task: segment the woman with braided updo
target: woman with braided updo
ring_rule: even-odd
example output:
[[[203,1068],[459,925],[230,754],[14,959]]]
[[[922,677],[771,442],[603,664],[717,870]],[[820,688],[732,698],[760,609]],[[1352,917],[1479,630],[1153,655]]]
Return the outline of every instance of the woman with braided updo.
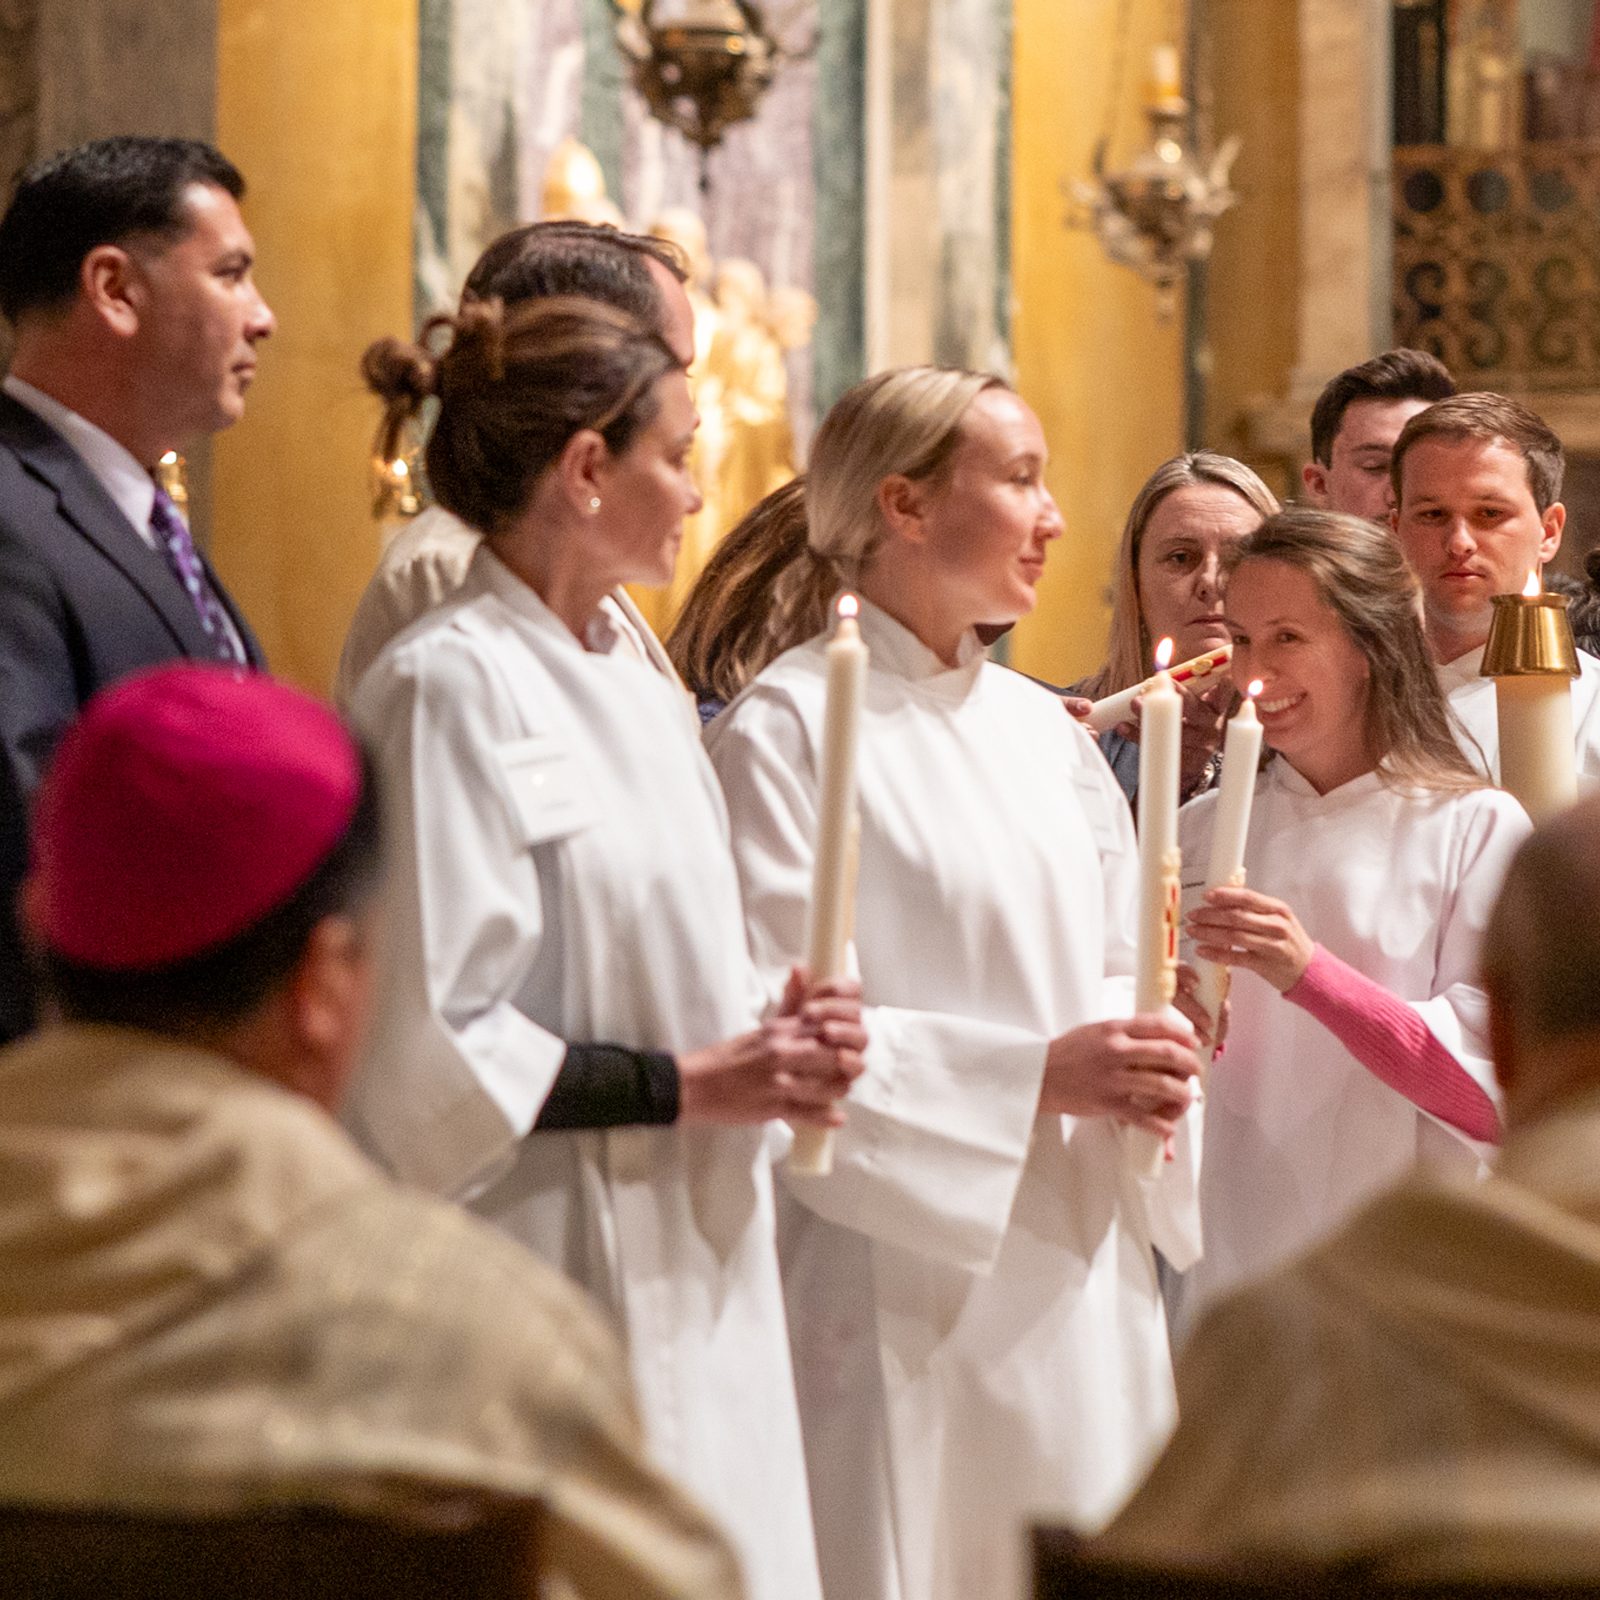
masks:
[[[686,465],[696,420],[682,364],[661,339],[618,311],[587,301],[554,299],[506,310],[493,301],[432,322],[418,346],[386,341],[367,352],[366,377],[399,418],[438,397],[425,463],[437,501],[485,535],[460,594],[395,638],[360,681],[351,706],[391,786],[397,892],[388,929],[395,959],[377,1045],[353,1096],[356,1130],[402,1177],[464,1200],[588,1288],[610,1312],[627,1344],[653,1450],[729,1527],[757,1600],[816,1600],[819,1588],[774,1245],[770,1164],[773,1120],[831,1125],[865,1048],[854,985],[809,986],[796,971],[775,1014],[760,1022],[723,808],[688,706],[660,676],[614,646],[600,602],[620,582],[664,583],[671,577],[684,517],[700,504]]]

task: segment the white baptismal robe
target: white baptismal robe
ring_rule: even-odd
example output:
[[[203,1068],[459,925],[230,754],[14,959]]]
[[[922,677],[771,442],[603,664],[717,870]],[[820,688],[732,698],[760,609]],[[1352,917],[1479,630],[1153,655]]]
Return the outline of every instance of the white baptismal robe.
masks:
[[[752,1027],[761,997],[749,960],[720,790],[670,684],[627,654],[589,651],[487,547],[478,552],[459,596],[400,635],[361,680],[353,709],[385,772],[395,856],[386,929],[392,973],[371,1058],[355,1084],[348,1116],[356,1135],[401,1177],[459,1198],[587,1288],[612,1314],[627,1344],[650,1443],[659,1460],[719,1516],[736,1541],[756,1600],[817,1600],[818,1577],[776,1256],[768,1128],[665,1127],[529,1134],[571,1040],[684,1052]]]
[[[334,699],[340,709],[347,712],[361,677],[389,642],[419,618],[454,595],[465,578],[482,536],[440,505],[429,506],[399,529],[384,549],[375,570],[359,600],[346,635],[335,680]],[[666,652],[625,589],[619,587],[600,601],[601,614],[617,636],[616,648],[635,655],[676,685],[680,683]]]
[[[1470,760],[1493,779],[1499,781],[1499,738],[1495,682],[1480,673],[1484,651],[1482,647],[1438,668],[1438,679],[1453,713],[1476,742],[1460,741]],[[1581,788],[1588,790],[1600,782],[1600,660],[1581,650],[1577,652],[1580,675],[1572,681],[1572,709],[1577,767]]]
[[[1248,888],[1287,903],[1313,941],[1417,1011],[1435,1037],[1487,1093],[1499,1100],[1486,1045],[1486,1004],[1477,973],[1480,938],[1509,860],[1531,828],[1514,799],[1492,788],[1461,794],[1400,794],[1372,772],[1321,795],[1282,757],[1271,760],[1257,781],[1245,861]],[[1252,973],[1234,968],[1228,1042],[1208,1074],[1201,1200],[1206,1255],[1186,1276],[1179,1300],[1185,1329],[1203,1304],[1241,1281],[1253,1279],[1321,1238],[1364,1202],[1418,1165],[1470,1173],[1479,1170],[1486,1149],[1428,1115],[1361,1065],[1321,1022]],[[1211,792],[1180,812],[1186,911],[1199,902],[1219,796]]]
[[[1195,1249],[1195,1128],[1184,1127],[1179,1158],[1157,1180],[1137,1181],[1109,1121],[1037,1115],[1047,1040],[1077,1025],[1131,1012],[1136,858],[1127,804],[1094,744],[1045,690],[973,653],[952,671],[883,611],[864,605],[860,626],[873,654],[860,730],[860,868],[855,937],[870,1034],[866,1073],[853,1089],[829,1178],[788,1178],[780,1199],[780,1248],[828,1600],[960,1600],[1022,1593],[1024,1523],[1040,1514],[1096,1525],[1119,1506],[1172,1420],[1170,1360],[1151,1250],[1152,1235],[1181,1262]],[[825,699],[822,639],[781,656],[707,732],[727,798],[754,954],[772,988],[803,949],[816,823],[817,755]]]

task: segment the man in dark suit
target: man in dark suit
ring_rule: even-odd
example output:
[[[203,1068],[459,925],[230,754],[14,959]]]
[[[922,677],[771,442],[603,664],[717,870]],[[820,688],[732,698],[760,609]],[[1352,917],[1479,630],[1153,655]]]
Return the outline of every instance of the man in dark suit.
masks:
[[[14,329],[14,355],[0,391],[0,1041],[28,1031],[34,1012],[13,903],[27,857],[27,806],[60,735],[95,691],[142,667],[184,657],[262,666],[260,648],[151,472],[162,456],[237,421],[255,368],[255,347],[275,323],[252,279],[254,246],[238,209],[244,182],[235,168],[207,144],[171,139],[121,138],[92,142],[29,167],[0,223],[0,309]]]

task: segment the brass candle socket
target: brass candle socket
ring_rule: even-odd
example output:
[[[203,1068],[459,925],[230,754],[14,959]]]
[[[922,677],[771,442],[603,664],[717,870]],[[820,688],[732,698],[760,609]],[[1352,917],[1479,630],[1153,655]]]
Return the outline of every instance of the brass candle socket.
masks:
[[[1480,673],[1485,677],[1556,676],[1578,677],[1579,667],[1567,610],[1567,596],[1543,591],[1537,595],[1505,594],[1492,597],[1493,615]]]

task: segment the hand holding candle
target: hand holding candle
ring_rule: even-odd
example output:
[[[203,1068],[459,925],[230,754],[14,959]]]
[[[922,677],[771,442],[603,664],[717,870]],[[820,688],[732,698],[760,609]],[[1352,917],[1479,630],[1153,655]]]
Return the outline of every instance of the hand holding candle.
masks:
[[[1238,887],[1244,884],[1244,854],[1264,732],[1255,710],[1255,700],[1264,687],[1260,679],[1250,682],[1243,705],[1230,723],[1225,737],[1221,786],[1216,809],[1211,852],[1206,881],[1207,890],[1222,886]],[[1214,1037],[1229,983],[1227,967],[1206,961],[1198,962],[1198,997],[1211,1020]]]
[[[1158,670],[1142,700],[1138,802],[1139,892],[1135,1011],[1142,1015],[1163,1013],[1175,994],[1181,860],[1177,840],[1182,701],[1165,668],[1172,654],[1172,640],[1163,640],[1157,652]],[[1143,1130],[1123,1129],[1125,1145],[1137,1172],[1150,1177],[1160,1172],[1163,1155],[1163,1142]]]
[[[1156,680],[1152,677],[1120,692],[1093,703],[1085,719],[1088,726],[1096,733],[1103,733],[1135,717],[1134,702],[1148,693]],[[1231,645],[1223,646],[1164,671],[1172,685],[1187,685],[1200,683],[1220,672],[1230,663],[1232,652]],[[1164,641],[1170,649],[1171,641]]]
[[[858,830],[856,814],[856,761],[860,708],[864,696],[869,652],[859,633],[856,598],[846,593],[838,603],[836,628],[826,651],[826,696],[819,775],[818,832],[814,859],[807,962],[813,982],[844,975],[853,914]],[[788,1165],[797,1172],[822,1176],[832,1170],[832,1134],[829,1130],[797,1127]]]

